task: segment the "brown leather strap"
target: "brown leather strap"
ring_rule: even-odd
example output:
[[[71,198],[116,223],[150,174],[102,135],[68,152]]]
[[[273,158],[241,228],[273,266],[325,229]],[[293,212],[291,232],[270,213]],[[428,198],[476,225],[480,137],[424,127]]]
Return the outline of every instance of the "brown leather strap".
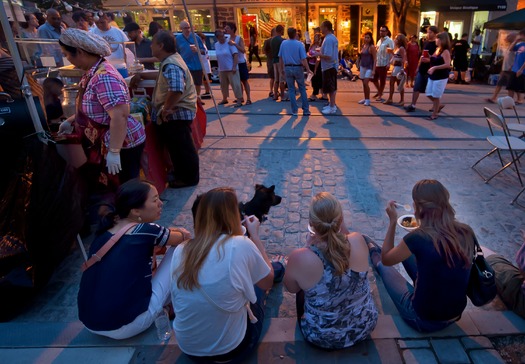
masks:
[[[115,234],[94,254],[85,262],[82,264],[81,269],[83,273],[86,270],[94,264],[100,261],[103,257],[118,241],[126,232],[138,223],[129,223],[122,228]]]

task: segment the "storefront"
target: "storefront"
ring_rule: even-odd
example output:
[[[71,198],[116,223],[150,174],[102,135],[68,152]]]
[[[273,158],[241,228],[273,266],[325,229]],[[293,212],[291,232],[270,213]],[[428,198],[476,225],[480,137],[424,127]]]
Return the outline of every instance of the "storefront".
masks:
[[[490,18],[492,12],[499,12],[508,10],[506,0],[421,0],[421,5],[420,24],[429,25],[436,25],[441,31],[444,27],[449,29],[449,33],[453,35],[457,34],[459,39],[463,33],[467,33],[470,40],[476,29],[483,30],[483,26]],[[483,50],[489,52],[493,39],[485,35],[483,38]],[[420,36],[425,36],[422,32]]]
[[[212,1],[196,0],[187,2],[192,23],[197,31],[211,31],[229,21],[234,21],[237,25],[240,33],[248,44],[250,28],[255,28],[260,43],[270,36],[271,29],[279,24],[286,28],[293,26],[305,33],[307,28],[312,36],[312,29],[318,26],[325,20],[331,21],[342,50],[352,45],[357,47],[364,32],[371,31],[376,38],[378,25],[387,23],[388,5],[379,5],[375,0],[363,1],[358,5],[353,5],[344,0],[336,0],[330,3],[304,0],[216,0]],[[156,21],[163,25],[165,29],[176,31],[181,21],[187,18],[181,0],[139,0],[131,5],[123,5],[122,0],[109,0],[103,4],[107,9],[121,13],[131,12],[134,18],[145,30],[151,21]]]

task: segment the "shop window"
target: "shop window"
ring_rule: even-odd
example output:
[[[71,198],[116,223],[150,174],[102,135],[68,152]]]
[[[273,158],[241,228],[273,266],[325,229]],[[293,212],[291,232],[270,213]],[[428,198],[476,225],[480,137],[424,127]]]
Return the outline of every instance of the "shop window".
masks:
[[[474,14],[472,23],[471,34],[471,39],[473,39],[475,30],[478,29],[482,31],[483,29],[484,23],[488,22],[489,12],[487,11],[475,11]],[[488,39],[487,40],[486,32],[482,34],[482,51],[484,52],[488,50],[489,52],[491,47],[487,47],[487,43]]]
[[[362,41],[365,33],[370,32],[374,35],[374,23],[375,9],[377,9],[373,6],[363,6],[361,7],[360,38],[360,44],[362,44]]]
[[[319,26],[323,21],[327,20],[331,22],[334,28],[334,32],[337,25],[337,7],[319,7]]]
[[[462,33],[463,35],[463,30],[464,22],[462,21],[445,21],[444,26],[445,27],[449,29],[449,34],[451,34],[454,39],[457,33],[457,39],[461,39]]]

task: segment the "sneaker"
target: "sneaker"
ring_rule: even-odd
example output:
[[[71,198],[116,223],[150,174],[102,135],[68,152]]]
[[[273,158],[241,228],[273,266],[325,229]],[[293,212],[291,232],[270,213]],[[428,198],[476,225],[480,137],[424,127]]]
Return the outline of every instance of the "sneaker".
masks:
[[[292,116],[298,116],[298,112],[296,111],[294,112],[292,112]]]
[[[405,112],[413,112],[417,109],[412,105],[410,105],[403,108],[407,111]]]
[[[365,99],[363,104],[365,105],[363,106],[370,106],[370,100],[369,99]]]
[[[329,109],[330,109],[330,104],[328,103],[327,105],[322,108],[322,110]],[[334,105],[335,108],[337,108],[337,105]]]
[[[303,116],[310,116],[311,114],[311,113],[308,109],[307,111],[303,111]]]
[[[358,104],[365,104],[366,100],[367,99],[363,99],[359,101],[358,100]]]
[[[211,99],[211,94],[209,93],[205,93],[201,95],[201,99]]]
[[[330,107],[326,109],[324,109],[323,108],[322,113],[326,115],[332,114],[335,114],[337,112],[337,108],[335,105],[334,107]]]

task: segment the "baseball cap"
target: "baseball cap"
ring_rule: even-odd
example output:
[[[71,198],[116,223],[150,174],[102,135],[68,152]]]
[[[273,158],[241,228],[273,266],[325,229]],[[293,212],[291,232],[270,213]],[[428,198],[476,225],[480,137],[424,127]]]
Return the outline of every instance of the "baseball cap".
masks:
[[[132,23],[128,23],[124,28],[123,30],[124,32],[128,32],[138,30],[140,30],[140,26],[137,23],[133,22]]]

